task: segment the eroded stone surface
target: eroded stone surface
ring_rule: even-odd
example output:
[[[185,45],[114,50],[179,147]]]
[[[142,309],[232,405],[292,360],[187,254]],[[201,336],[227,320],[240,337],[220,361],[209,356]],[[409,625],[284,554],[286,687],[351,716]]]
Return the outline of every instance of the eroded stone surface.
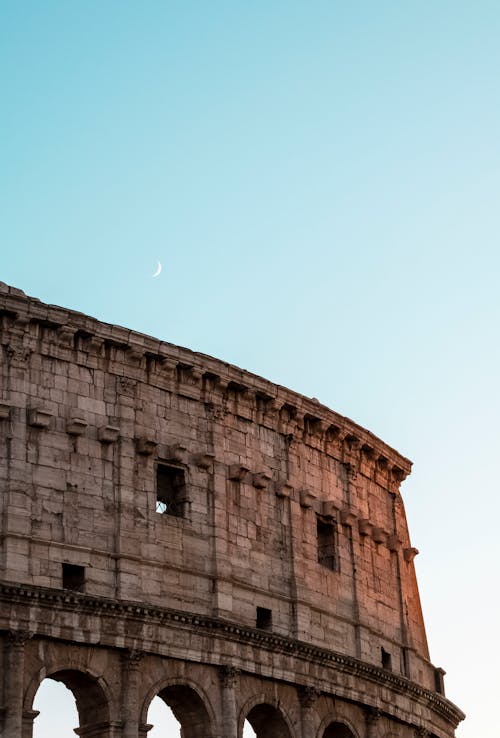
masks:
[[[57,307],[46,305],[2,284],[0,288],[1,339],[0,458],[1,497],[0,622],[4,737],[30,736],[33,699],[40,681],[51,674],[68,684],[80,701],[80,735],[135,738],[146,733],[147,706],[160,692],[182,719],[185,738],[201,734],[237,738],[248,715],[261,738],[274,735],[328,738],[371,735],[413,736],[417,729],[448,738],[463,715],[442,696],[442,673],[430,664],[413,563],[417,551],[410,542],[399,488],[412,464],[369,432],[318,403],[221,361]]]

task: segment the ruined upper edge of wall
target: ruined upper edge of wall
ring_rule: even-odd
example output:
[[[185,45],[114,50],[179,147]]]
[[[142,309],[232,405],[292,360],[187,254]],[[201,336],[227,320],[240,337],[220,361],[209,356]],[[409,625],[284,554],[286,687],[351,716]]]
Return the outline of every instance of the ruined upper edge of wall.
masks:
[[[223,409],[250,421],[254,421],[317,448],[395,493],[411,470],[412,463],[369,431],[311,398],[305,396],[213,357],[190,350],[120,326],[105,323],[79,312],[49,304],[27,295],[21,290],[0,282],[0,313],[3,345],[28,332],[33,324],[43,329],[26,348],[28,354],[35,351],[78,364],[86,364],[90,358],[107,358],[106,371],[123,375],[123,365],[127,366],[127,377],[163,386],[167,385],[179,394]]]

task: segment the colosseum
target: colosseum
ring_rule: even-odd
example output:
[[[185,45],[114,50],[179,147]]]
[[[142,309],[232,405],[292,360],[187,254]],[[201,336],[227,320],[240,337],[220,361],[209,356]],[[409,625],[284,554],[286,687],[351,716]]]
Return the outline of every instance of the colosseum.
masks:
[[[451,738],[464,714],[444,696],[443,671],[430,663],[413,562],[417,551],[410,542],[400,488],[412,464],[370,432],[317,402],[219,360],[25,296],[22,291],[0,284],[1,341],[0,456],[1,495],[0,600],[0,721],[2,738],[31,738],[37,714],[32,702],[45,677],[63,682],[75,696],[81,738],[146,738],[148,707],[157,695],[167,703],[182,726],[182,738],[241,738],[246,720],[260,738]]]

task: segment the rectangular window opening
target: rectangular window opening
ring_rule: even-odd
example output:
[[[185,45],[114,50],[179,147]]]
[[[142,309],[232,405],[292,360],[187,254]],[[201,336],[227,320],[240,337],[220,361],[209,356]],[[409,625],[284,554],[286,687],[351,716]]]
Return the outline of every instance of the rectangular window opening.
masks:
[[[381,655],[382,667],[383,669],[392,670],[392,658],[390,653],[388,652],[382,647],[381,650]]]
[[[177,517],[185,517],[186,495],[185,473],[184,469],[179,467],[165,464],[158,464],[156,472],[156,512]]]
[[[83,592],[85,583],[85,568],[82,566],[66,563],[62,563],[62,583],[63,589],[66,589],[74,591]]]
[[[317,554],[318,562],[323,566],[332,570],[337,570],[337,561],[335,541],[335,524],[317,517]]]
[[[261,607],[256,607],[256,627],[260,629],[271,630],[272,626],[272,612],[270,609]]]

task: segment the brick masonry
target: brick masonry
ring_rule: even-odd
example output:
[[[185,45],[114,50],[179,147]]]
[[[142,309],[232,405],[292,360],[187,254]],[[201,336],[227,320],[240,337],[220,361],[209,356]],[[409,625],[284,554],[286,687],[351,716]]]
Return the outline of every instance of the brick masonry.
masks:
[[[216,359],[28,297],[3,283],[0,290],[1,341],[0,450],[0,623],[2,676],[0,718],[5,738],[30,738],[34,715],[31,703],[45,675],[64,681],[75,694],[80,715],[80,736],[136,738],[147,733],[147,706],[160,692],[181,720],[186,738],[203,735],[237,738],[247,716],[260,737],[348,738],[425,735],[449,738],[463,715],[443,694],[442,672],[430,663],[413,562],[417,551],[410,542],[399,488],[412,464],[369,432],[317,402]]]

